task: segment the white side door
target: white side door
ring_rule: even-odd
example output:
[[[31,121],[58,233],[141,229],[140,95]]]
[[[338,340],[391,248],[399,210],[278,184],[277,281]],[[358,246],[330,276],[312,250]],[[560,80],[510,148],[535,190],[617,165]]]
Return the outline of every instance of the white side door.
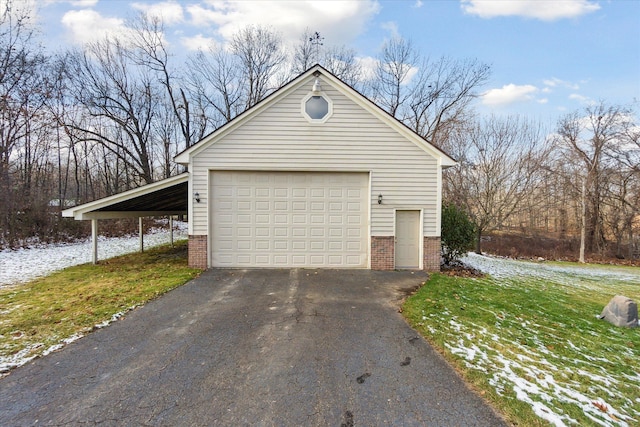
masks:
[[[395,265],[396,269],[418,269],[420,266],[420,245],[421,235],[420,210],[397,210],[396,215],[395,258]]]

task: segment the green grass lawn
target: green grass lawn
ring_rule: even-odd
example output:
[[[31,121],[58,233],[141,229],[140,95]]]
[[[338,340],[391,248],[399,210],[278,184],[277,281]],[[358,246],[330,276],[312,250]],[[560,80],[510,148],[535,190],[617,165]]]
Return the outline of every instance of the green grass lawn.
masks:
[[[514,261],[495,260],[503,264],[496,271],[496,275],[482,278],[462,278],[436,274],[414,295],[406,300],[403,311],[410,324],[434,344],[474,387],[514,424],[526,426],[568,425],[595,426],[609,425],[613,426],[640,425],[640,328],[628,329],[618,328],[596,317],[611,298],[619,293],[640,302],[640,269],[625,269],[554,265],[542,266]]]
[[[34,357],[45,354],[86,333],[117,318],[125,312],[185,283],[199,274],[200,270],[189,268],[187,264],[187,242],[178,242],[173,249],[168,245],[150,249],[142,253],[134,253],[102,261],[97,265],[87,264],[71,267],[25,284],[0,290],[0,374]]]

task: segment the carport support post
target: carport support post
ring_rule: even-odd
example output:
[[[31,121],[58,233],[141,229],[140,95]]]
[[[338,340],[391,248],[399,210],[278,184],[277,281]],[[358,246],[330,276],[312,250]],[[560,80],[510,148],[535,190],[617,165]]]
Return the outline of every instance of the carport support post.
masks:
[[[139,217],[139,238],[140,252],[143,252],[144,250],[144,244],[143,225],[143,218],[141,217]]]
[[[172,248],[174,247],[174,243],[173,226],[173,216],[169,216],[169,220],[170,238],[170,244]]]
[[[91,221],[92,237],[92,262],[94,265],[97,264],[98,258],[98,243],[97,245],[98,239],[97,240],[98,234],[98,220],[96,219],[92,219]]]

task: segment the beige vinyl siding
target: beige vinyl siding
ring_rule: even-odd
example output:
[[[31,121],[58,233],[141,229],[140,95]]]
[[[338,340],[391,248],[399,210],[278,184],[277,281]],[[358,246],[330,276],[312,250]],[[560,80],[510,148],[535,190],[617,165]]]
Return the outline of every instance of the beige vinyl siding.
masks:
[[[193,192],[199,192],[203,200],[194,206],[192,234],[207,234],[208,179],[210,170],[305,171],[336,171],[371,172],[371,236],[394,235],[395,209],[424,209],[424,236],[439,236],[436,219],[438,200],[438,161],[398,132],[344,95],[331,87],[321,78],[322,89],[333,103],[333,116],[323,124],[308,122],[301,113],[301,101],[310,91],[313,80],[309,79],[303,84],[214,143],[194,155],[191,166]],[[378,193],[383,195],[383,205],[377,203]]]

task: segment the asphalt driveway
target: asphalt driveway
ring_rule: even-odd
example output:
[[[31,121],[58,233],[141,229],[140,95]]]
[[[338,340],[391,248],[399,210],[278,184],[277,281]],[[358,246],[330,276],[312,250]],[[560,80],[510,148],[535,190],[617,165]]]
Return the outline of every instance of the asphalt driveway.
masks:
[[[397,308],[404,292],[425,280],[424,273],[295,269],[291,270],[208,270],[197,279],[132,312],[119,321],[67,346],[62,350],[17,369],[0,381],[0,425],[132,425],[387,426],[495,426],[504,424],[425,341],[405,323]]]

